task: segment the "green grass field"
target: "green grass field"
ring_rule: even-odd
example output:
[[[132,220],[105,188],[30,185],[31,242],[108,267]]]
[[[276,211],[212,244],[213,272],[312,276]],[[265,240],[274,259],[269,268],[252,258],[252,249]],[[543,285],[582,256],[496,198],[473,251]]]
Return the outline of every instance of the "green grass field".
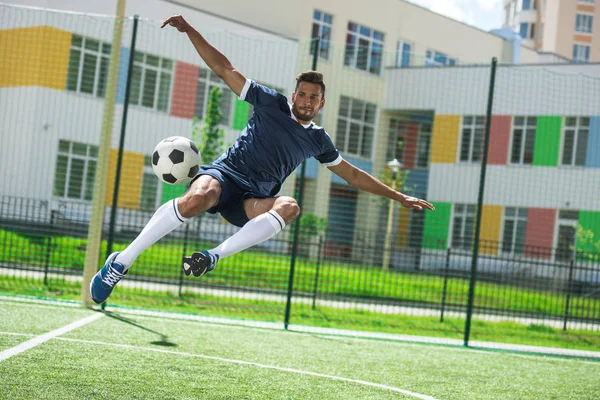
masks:
[[[444,283],[444,276],[392,271],[383,271],[377,267],[328,262],[320,265],[319,291],[332,295],[344,295],[395,299],[412,302],[440,304]],[[249,287],[273,290],[287,290],[290,261],[289,255],[279,255],[250,249],[219,262],[217,273],[208,274],[205,278],[208,283],[232,287]],[[565,298],[563,294],[484,282],[478,282],[475,305],[489,308],[560,316],[564,311]],[[162,241],[150,248],[139,257],[129,276],[154,277],[176,281],[179,277],[183,247],[181,243]],[[0,262],[43,266],[46,259],[47,237],[27,237],[8,231],[0,230],[0,242],[7,244],[4,249],[0,248]],[[63,238],[53,238],[49,261],[50,265],[81,270],[85,256],[85,239]],[[316,272],[316,260],[298,259],[295,270],[294,287],[296,291],[309,293],[313,291]],[[590,310],[600,310],[600,299],[585,296],[573,295],[570,300],[569,315],[573,317],[590,317]],[[447,280],[446,302],[463,305],[467,302],[469,281],[465,279],[452,277]],[[195,242],[188,247],[210,248],[210,242]],[[121,250],[127,246],[123,243],[115,243],[114,250]],[[105,252],[104,243],[100,254]]]
[[[142,316],[131,310],[108,310],[105,314],[76,307],[0,299],[0,398],[8,399],[327,399],[596,399],[599,390],[600,362],[489,351],[322,334],[285,331],[281,329],[230,324],[219,324],[161,316]],[[41,342],[39,336],[82,320],[88,323],[60,335],[55,332]],[[15,354],[15,347],[33,339],[36,345]],[[83,320],[92,316],[95,321]]]

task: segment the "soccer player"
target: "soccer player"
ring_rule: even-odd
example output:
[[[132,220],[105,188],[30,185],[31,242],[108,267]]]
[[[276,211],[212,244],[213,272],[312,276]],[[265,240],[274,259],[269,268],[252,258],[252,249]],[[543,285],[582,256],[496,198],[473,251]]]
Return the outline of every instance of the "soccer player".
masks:
[[[94,277],[90,286],[91,297],[97,303],[104,302],[138,256],[147,248],[191,218],[203,212],[220,213],[227,221],[242,228],[214,249],[194,253],[182,261],[185,275],[200,276],[215,269],[217,261],[272,238],[299,215],[300,209],[295,199],[288,196],[276,196],[283,182],[304,160],[313,157],[351,185],[361,190],[398,201],[406,208],[419,210],[435,208],[427,201],[405,195],[391,188],[343,159],[325,130],[311,122],[325,105],[325,86],[321,72],[310,71],[299,74],[290,104],[284,95],[246,78],[223,54],[204,39],[181,15],[168,18],[161,27],[169,25],[186,34],[203,60],[239,97],[254,106],[254,113],[235,143],[220,157],[210,165],[202,167],[183,196],[165,203],[155,213],[139,235],[125,250],[111,254],[103,267]]]

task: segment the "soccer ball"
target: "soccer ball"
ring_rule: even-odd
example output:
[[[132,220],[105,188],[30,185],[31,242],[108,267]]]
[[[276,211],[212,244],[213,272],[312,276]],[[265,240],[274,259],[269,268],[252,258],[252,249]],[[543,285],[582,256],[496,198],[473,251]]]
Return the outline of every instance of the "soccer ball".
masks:
[[[152,157],[152,167],[155,174],[164,182],[171,185],[181,185],[189,183],[196,175],[199,169],[200,159],[200,153],[197,147],[190,139],[179,136],[173,136],[164,139],[158,143],[154,150]]]

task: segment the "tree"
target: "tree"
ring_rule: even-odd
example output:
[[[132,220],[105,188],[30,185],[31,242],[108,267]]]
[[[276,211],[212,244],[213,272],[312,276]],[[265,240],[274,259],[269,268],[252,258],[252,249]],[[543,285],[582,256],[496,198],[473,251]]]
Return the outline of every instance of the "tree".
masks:
[[[224,131],[220,126],[222,115],[220,108],[220,104],[222,93],[218,87],[214,87],[210,90],[207,108],[201,128],[198,123],[199,119],[195,117],[192,124],[192,139],[197,145],[200,150],[202,165],[210,164],[223,152]]]

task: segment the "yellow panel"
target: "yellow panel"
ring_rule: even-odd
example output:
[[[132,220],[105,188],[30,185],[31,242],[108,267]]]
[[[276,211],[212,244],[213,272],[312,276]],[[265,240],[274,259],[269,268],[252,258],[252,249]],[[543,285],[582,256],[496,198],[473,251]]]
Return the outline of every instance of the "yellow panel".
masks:
[[[0,69],[0,87],[29,86],[41,86],[61,90],[65,90],[71,41],[71,33],[66,31],[46,26],[28,27],[0,31],[0,58],[2,62]]]
[[[480,236],[480,252],[484,254],[497,255],[498,251],[498,245],[500,237],[502,214],[502,206],[492,205],[483,205],[482,214],[482,220]]]
[[[138,209],[140,201],[144,163],[144,154],[125,151],[123,154],[122,166],[120,180],[119,194],[117,204],[118,208]],[[106,206],[112,206],[112,201],[118,153],[118,149],[111,149],[110,153],[105,202]]]
[[[397,219],[397,233],[395,247],[405,248],[408,244],[409,231],[410,211],[400,205],[396,206],[400,208],[400,212]]]
[[[431,163],[449,163],[454,164],[456,161],[456,154],[459,135],[460,115],[436,115],[434,120],[432,136],[431,151]]]

